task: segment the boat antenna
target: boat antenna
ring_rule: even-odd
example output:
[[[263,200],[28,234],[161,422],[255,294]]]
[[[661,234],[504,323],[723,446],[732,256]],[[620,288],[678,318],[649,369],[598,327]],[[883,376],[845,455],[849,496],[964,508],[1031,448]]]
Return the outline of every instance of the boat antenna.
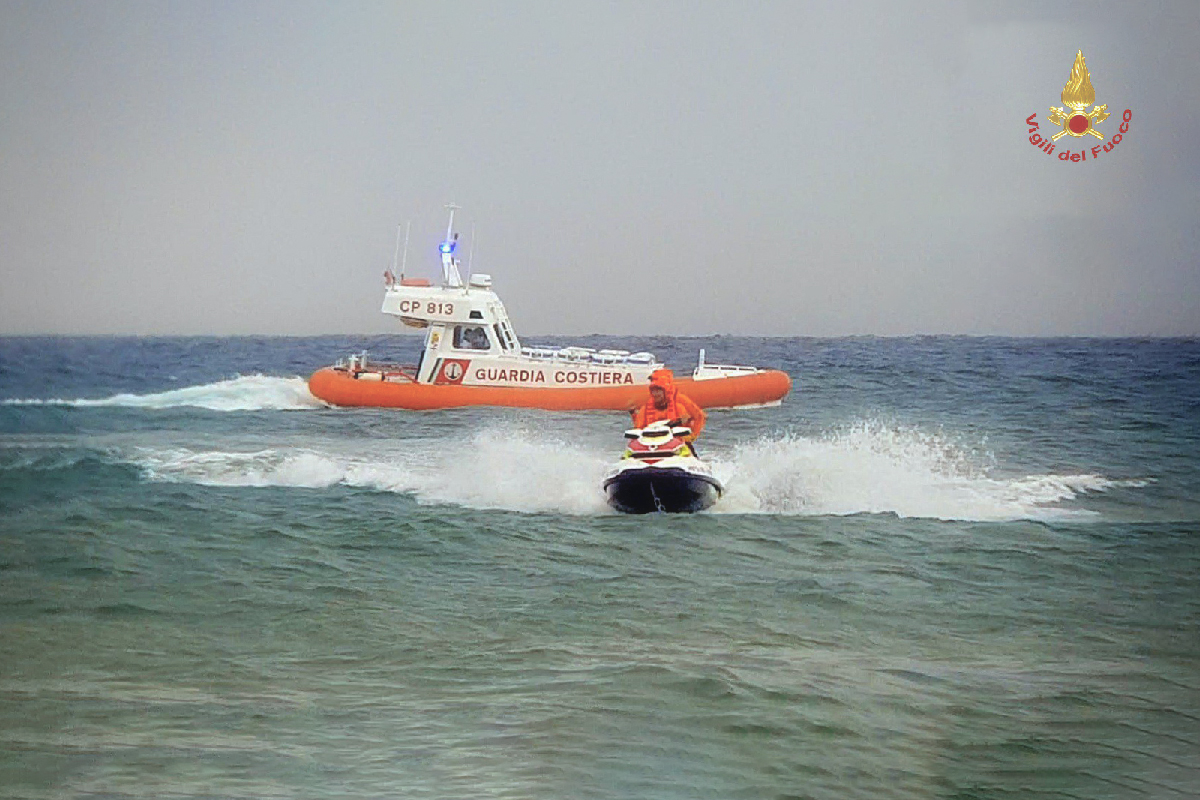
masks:
[[[446,237],[439,247],[442,259],[444,279],[445,285],[453,287],[462,287],[462,281],[453,254],[457,244],[457,236],[453,231],[453,225],[454,211],[462,208],[450,202],[446,207],[450,212]]]
[[[400,229],[397,225],[397,234],[392,265],[391,274],[395,274],[400,254]],[[408,239],[408,232],[411,227],[411,221],[409,221],[408,226],[406,230],[404,244],[405,244],[404,257],[404,261],[400,263],[400,277],[403,278],[405,273],[404,266],[406,262]]]
[[[469,285],[471,275],[473,274],[472,266],[473,260],[473,253],[475,248],[476,238],[476,226],[475,222],[472,222],[471,233],[471,237],[468,256],[468,283]]]
[[[400,277],[402,280],[405,276],[406,272],[407,253],[409,242],[409,238],[411,230],[411,219],[406,224],[404,243],[403,256],[400,265]],[[397,236],[397,247],[399,244],[399,229],[398,227]]]

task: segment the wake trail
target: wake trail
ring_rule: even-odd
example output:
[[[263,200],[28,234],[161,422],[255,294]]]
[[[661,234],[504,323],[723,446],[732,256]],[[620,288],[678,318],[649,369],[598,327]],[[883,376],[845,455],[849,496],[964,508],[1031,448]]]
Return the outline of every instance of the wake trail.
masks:
[[[1093,518],[1094,512],[1062,505],[1090,493],[1103,492],[1123,484],[1092,473],[1048,474],[996,477],[993,455],[968,448],[944,435],[874,422],[863,422],[817,437],[784,436],[764,439],[736,447],[727,459],[716,462],[713,467],[728,489],[719,506],[726,513],[766,513],[804,515],[846,515],[868,513],[889,513],[901,517],[969,521],[1042,520]]]
[[[997,477],[989,454],[963,447],[948,437],[869,421],[819,436],[776,436],[706,453],[727,491],[709,513],[808,516],[891,514],[901,517],[975,521],[1094,519],[1097,513],[1070,504],[1086,495],[1145,482],[1112,480],[1094,473],[1034,474]],[[470,508],[581,515],[609,513],[601,486],[604,475],[617,456],[611,449],[546,436],[542,431],[509,427],[447,437],[378,440],[352,451],[333,443],[296,447],[261,447],[249,451],[139,448],[126,456],[151,480],[223,486],[320,488],[346,486],[411,495],[420,503],[457,505]]]
[[[258,374],[245,376],[158,393],[144,394],[123,393],[100,399],[7,399],[0,403],[12,406],[57,406],[87,408],[117,407],[151,409],[155,410],[185,407],[193,407],[216,411],[306,410],[325,408],[325,404],[310,393],[305,380],[299,377],[283,378]]]

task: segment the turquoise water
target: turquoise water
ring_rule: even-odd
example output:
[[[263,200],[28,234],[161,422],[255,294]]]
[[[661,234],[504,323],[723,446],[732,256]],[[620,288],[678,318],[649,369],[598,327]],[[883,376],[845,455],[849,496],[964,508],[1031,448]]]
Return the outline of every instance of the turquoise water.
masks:
[[[1200,343],[1190,340],[837,339],[586,339],[547,341],[653,350],[682,371],[703,345],[711,361],[783,367],[796,386],[781,408],[711,414],[703,448],[729,492],[708,514],[619,517],[604,506],[599,478],[621,450],[624,416],[483,409],[427,413],[326,409],[310,397],[299,375],[352,350],[413,357],[413,339],[0,339],[0,795],[12,797],[821,798],[1194,798],[1200,782]]]

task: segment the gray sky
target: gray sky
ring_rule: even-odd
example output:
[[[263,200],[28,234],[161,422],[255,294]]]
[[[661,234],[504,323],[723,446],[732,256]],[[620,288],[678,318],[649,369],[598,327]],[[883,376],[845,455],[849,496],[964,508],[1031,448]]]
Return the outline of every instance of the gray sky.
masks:
[[[520,334],[705,334],[1200,334],[1200,4],[976,3],[628,2],[578,3],[0,2],[0,333],[316,333],[389,331],[401,326],[378,312],[398,224],[414,222],[408,274],[434,276],[447,201],[460,203],[464,255],[473,222],[478,230],[473,269],[490,272]],[[1066,163],[1030,145],[1024,119],[1036,111],[1044,134],[1077,50],[1083,49],[1097,98],[1113,115],[1097,128],[1111,140],[1127,107],[1134,115],[1122,143],[1096,161]],[[1056,153],[1101,143],[1090,137],[1060,139]]]

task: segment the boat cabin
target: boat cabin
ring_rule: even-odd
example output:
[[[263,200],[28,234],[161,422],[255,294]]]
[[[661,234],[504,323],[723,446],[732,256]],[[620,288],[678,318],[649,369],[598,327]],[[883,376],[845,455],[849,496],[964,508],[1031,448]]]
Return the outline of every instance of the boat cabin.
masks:
[[[429,279],[386,276],[387,285],[381,312],[397,317],[407,326],[426,330],[423,353],[411,379],[419,383],[509,386],[595,385],[644,384],[652,370],[662,366],[652,354],[576,347],[552,348],[522,348],[503,303],[493,290],[490,274],[472,274],[463,282],[456,257],[457,234],[453,233],[453,212],[458,207],[450,206],[451,215],[446,237],[439,247],[443,270],[442,285],[435,287]]]
[[[383,300],[382,312],[399,318],[407,326],[426,329],[424,352],[417,373],[417,382],[431,382],[431,372],[439,358],[457,359],[484,356],[520,355],[521,346],[501,300],[491,289],[491,277],[485,274],[476,274],[464,285],[434,287],[427,279],[401,279],[389,283]]]

